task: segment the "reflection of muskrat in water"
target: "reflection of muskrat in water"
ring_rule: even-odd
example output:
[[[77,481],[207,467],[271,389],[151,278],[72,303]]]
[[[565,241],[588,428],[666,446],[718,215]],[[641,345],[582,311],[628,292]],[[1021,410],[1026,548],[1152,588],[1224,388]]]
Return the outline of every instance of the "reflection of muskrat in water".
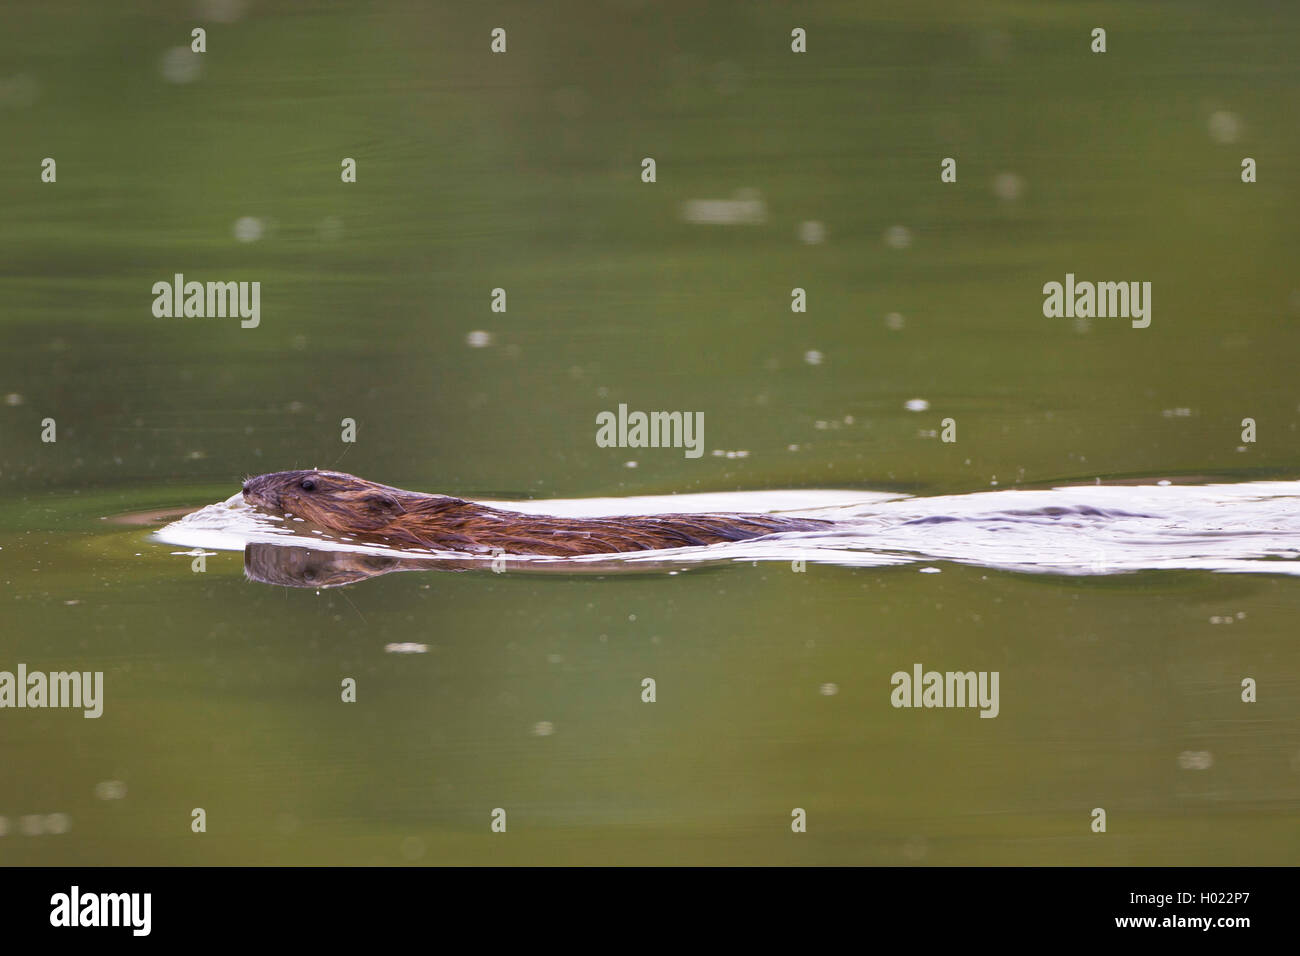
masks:
[[[439,560],[432,558],[405,559],[364,554],[348,551],[331,551],[264,543],[248,543],[244,552],[246,576],[251,580],[281,586],[323,589],[343,586],[396,571],[428,570],[467,571],[473,565],[461,563],[464,559]]]
[[[572,518],[533,515],[497,509],[459,498],[413,492],[376,484],[345,473],[314,470],[273,473],[250,478],[242,487],[247,503],[269,510],[291,514],[338,533],[370,536],[439,550],[565,556],[664,549],[746,540],[781,532],[819,530],[830,526],[832,522],[761,514],[676,514],[616,517]]]

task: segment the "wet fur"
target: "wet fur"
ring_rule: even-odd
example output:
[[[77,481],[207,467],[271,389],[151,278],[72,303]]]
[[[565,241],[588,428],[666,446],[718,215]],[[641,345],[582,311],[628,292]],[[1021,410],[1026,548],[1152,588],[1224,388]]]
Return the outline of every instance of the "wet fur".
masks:
[[[272,473],[247,480],[243,495],[250,504],[302,518],[322,528],[349,535],[364,536],[443,551],[575,556],[700,546],[751,539],[779,532],[821,530],[831,522],[761,514],[687,514],[578,518],[533,515],[496,509],[465,499],[412,492],[376,484],[348,474],[316,470]],[[316,484],[315,490],[303,490],[300,484],[308,478]]]

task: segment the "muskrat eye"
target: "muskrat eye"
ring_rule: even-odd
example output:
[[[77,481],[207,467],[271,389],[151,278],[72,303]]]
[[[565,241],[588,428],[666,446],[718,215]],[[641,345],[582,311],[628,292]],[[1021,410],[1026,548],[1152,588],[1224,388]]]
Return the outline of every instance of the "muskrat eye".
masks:
[[[313,491],[316,487],[316,483],[314,479],[310,478],[305,478],[300,483],[301,488],[306,491]]]

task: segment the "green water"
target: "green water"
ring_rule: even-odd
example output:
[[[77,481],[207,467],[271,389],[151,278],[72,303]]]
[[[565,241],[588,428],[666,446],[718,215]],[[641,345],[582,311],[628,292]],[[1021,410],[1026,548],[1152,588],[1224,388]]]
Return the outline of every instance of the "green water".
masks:
[[[987,571],[758,566],[629,577],[403,572],[320,594],[245,582],[238,553],[209,556],[205,571],[112,516],[226,499],[244,475],[319,464],[395,485],[476,497],[571,497],[781,488],[856,488],[930,494],[1096,480],[1296,478],[1300,336],[1297,9],[1284,3],[822,3],[254,4],[228,25],[164,3],[8,5],[0,19],[0,536],[0,669],[104,671],[105,712],[0,709],[0,863],[486,863],[1284,864],[1300,852],[1300,582],[1176,571],[1075,580]],[[1001,714],[891,708],[890,674],[914,665],[1001,672]],[[1043,283],[1078,278],[1152,282],[1152,324],[1043,318]],[[703,411],[706,453],[596,447],[595,414],[618,407]],[[154,318],[152,284],[180,272],[197,281],[261,281],[261,320]],[[756,226],[685,223],[681,204],[757,189],[767,216]],[[209,31],[197,78],[169,83],[159,63],[200,24]],[[241,217],[261,222],[260,240],[236,239]],[[1092,27],[1108,29],[1108,53],[1088,52]],[[808,54],[790,53],[792,27],[808,30]],[[939,182],[940,159],[957,158],[958,182]],[[799,241],[804,222],[823,223],[824,242]],[[505,55],[488,51],[495,26],[509,31]],[[791,313],[791,288],[807,289],[808,313]],[[945,417],[957,422],[955,444],[933,437]],[[357,183],[340,182],[342,158],[357,159]],[[640,182],[642,158],[657,159],[657,183]],[[427,644],[424,654],[386,653],[398,641]],[[1258,183],[1239,180],[1245,156],[1258,161]],[[1258,702],[1240,701],[1242,678],[1258,681]],[[791,809],[807,810],[807,833],[791,833]],[[57,160],[57,182],[40,182],[42,158]],[[489,310],[496,287],[508,290],[508,312]],[[1106,834],[1089,829],[1095,807],[1108,811]],[[490,832],[493,809],[507,811],[507,833]]]

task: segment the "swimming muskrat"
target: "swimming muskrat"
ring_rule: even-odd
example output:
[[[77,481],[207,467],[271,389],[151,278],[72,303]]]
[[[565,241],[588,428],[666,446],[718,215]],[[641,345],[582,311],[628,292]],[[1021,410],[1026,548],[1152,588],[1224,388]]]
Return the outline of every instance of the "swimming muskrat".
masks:
[[[569,556],[665,549],[746,540],[781,532],[821,530],[833,524],[829,521],[764,514],[711,513],[576,518],[536,515],[502,510],[460,498],[414,492],[377,484],[349,474],[315,469],[272,473],[250,478],[243,485],[243,499],[253,506],[302,518],[322,528],[347,535],[366,536],[444,551]]]

